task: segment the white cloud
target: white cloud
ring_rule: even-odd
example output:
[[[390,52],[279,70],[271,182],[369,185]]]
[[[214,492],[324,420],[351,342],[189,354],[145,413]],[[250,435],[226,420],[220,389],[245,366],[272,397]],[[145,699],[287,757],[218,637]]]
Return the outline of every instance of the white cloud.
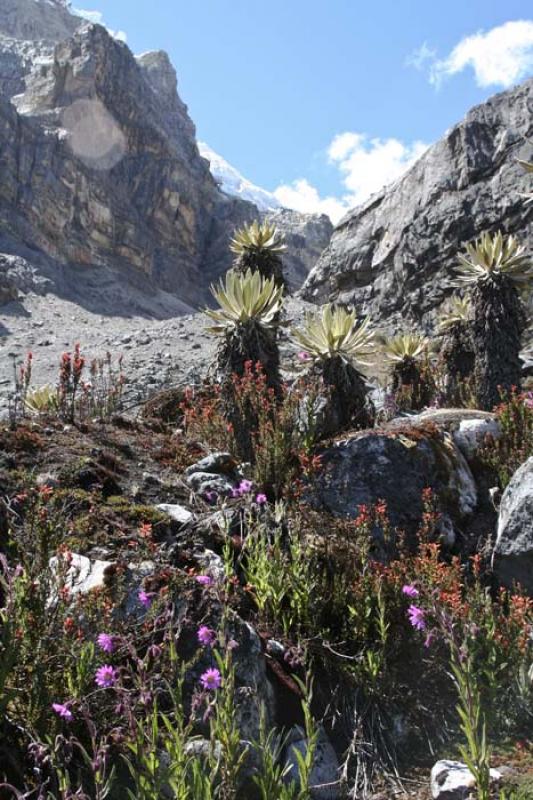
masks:
[[[282,205],[307,213],[327,213],[333,222],[337,222],[348,210],[364,202],[372,194],[401,176],[422,154],[429,146],[425,143],[418,141],[406,145],[396,138],[383,139],[375,138],[371,139],[365,134],[354,132],[346,132],[335,136],[328,149],[329,162],[339,168],[346,191],[340,198],[330,197],[321,198],[318,191],[305,179],[296,180],[292,184],[279,186],[274,193]]]
[[[73,8],[72,13],[85,19],[86,19],[94,24],[98,24],[105,27],[113,38],[123,42],[127,42],[127,34],[121,30],[115,31],[109,28],[104,22],[102,13],[95,10],[88,10]]]
[[[517,20],[507,22],[488,31],[480,31],[461,40],[444,59],[437,59],[436,54],[425,43],[408,58],[407,62],[421,70],[427,63],[429,67],[429,81],[438,88],[444,80],[469,68],[473,70],[476,83],[479,87],[499,86],[506,88],[529,76],[533,71],[533,20]]]
[[[314,187],[305,179],[298,179],[289,185],[285,184],[280,186],[274,191],[274,195],[283,207],[294,209],[303,213],[310,213],[325,214],[329,216],[333,222],[336,222],[345,214],[349,207],[345,200],[332,197],[320,198],[318,190]]]
[[[396,138],[382,139],[376,138],[370,139],[363,134],[353,133],[345,133],[336,136],[329,147],[328,154],[331,162],[337,165],[344,177],[343,182],[349,193],[352,204],[362,203],[373,193],[400,177],[426,150],[429,145],[418,140],[410,144],[405,144]]]

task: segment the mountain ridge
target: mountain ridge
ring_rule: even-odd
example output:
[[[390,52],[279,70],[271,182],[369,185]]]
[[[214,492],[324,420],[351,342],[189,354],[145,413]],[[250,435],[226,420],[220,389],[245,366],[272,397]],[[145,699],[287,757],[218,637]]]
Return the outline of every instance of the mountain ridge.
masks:
[[[165,51],[151,51],[136,57],[125,43],[117,40],[102,26],[72,15],[64,3],[35,0],[3,0],[0,9],[0,161],[4,178],[0,191],[0,223],[4,252],[18,257],[22,245],[48,258],[52,283],[58,291],[66,290],[69,269],[104,270],[121,280],[144,286],[147,296],[164,290],[192,308],[209,300],[209,285],[232,265],[228,242],[235,229],[261,215],[255,204],[222,191],[198,149],[195,126],[178,92],[176,72]],[[287,251],[288,271],[300,284],[318,254],[315,241],[303,260],[300,240],[296,251]],[[327,243],[331,226],[322,221],[319,237],[321,248]],[[308,221],[316,234],[312,216]]]
[[[526,241],[533,232],[533,206],[525,203],[521,194],[530,190],[530,179],[517,162],[518,158],[531,160],[531,139],[533,135],[533,82],[533,77],[507,91],[499,93],[471,109],[461,121],[452,127],[395,183],[375,194],[364,204],[350,211],[335,227],[330,243],[307,278],[301,293],[305,299],[317,303],[330,299],[354,305],[395,330],[407,319],[430,330],[441,302],[452,292],[453,268],[459,250],[483,231],[501,228],[508,233],[515,233]]]

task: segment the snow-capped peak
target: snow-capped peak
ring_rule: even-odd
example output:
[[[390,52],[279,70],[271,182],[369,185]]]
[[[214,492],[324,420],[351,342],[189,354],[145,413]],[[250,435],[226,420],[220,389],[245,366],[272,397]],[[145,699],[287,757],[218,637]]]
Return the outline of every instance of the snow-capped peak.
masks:
[[[257,186],[244,177],[222,157],[215,152],[205,142],[198,142],[199,153],[210,162],[210,171],[225,193],[253,202],[261,211],[268,211],[282,206],[273,194]]]

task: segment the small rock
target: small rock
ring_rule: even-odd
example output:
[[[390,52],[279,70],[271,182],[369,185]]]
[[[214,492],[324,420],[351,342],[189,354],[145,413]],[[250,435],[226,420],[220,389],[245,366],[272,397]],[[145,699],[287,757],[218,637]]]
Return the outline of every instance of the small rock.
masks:
[[[139,346],[144,346],[150,344],[152,340],[150,336],[146,334],[138,337],[137,338],[135,343]]]
[[[195,559],[204,573],[208,575],[218,582],[223,580],[225,576],[225,570],[223,561],[221,557],[209,549],[206,549],[194,555]]]
[[[59,488],[61,484],[57,477],[51,473],[42,473],[37,476],[35,481],[37,486],[42,488],[47,487],[45,488],[55,489]]]
[[[274,639],[268,639],[266,646],[266,650],[269,655],[275,658],[282,660],[285,656],[286,650],[285,646],[280,642]]]
[[[467,800],[470,796],[472,790],[475,786],[475,781],[473,775],[465,764],[457,761],[445,760],[441,760],[436,763],[432,769],[431,774],[431,790],[433,800]],[[498,770],[491,769],[490,772],[492,782],[496,783],[500,781],[502,776]]]
[[[202,459],[189,467],[185,470],[185,474],[189,476],[194,473],[200,473],[198,472],[221,474],[227,475],[233,473],[237,466],[237,462],[231,454],[226,452],[215,452]]]
[[[65,559],[56,557],[51,558],[49,563],[52,574],[57,580],[58,584],[69,589],[71,595],[85,594],[95,589],[104,587],[106,570],[110,569],[115,562],[98,560],[91,561],[85,556],[72,552],[70,563],[66,564]],[[54,591],[49,601],[52,606],[56,600]]]
[[[234,483],[220,475],[212,473],[200,472],[196,472],[186,477],[187,483],[196,493],[205,495],[209,492],[214,492],[218,495],[223,496],[229,495],[235,487]]]
[[[189,523],[193,520],[194,516],[191,511],[178,504],[173,504],[163,503],[155,506],[156,509],[168,515],[172,519],[179,523],[183,526]]]
[[[314,800],[336,800],[340,797],[339,772],[339,765],[337,756],[322,726],[319,730],[318,740],[314,756],[314,762],[310,777],[310,797]],[[289,783],[294,781],[299,786],[298,761],[296,755],[296,750],[304,757],[307,751],[307,741],[304,730],[299,726],[295,726],[289,734],[285,758],[285,766],[289,768],[286,780]]]
[[[219,741],[215,741],[214,746],[208,739],[198,738],[188,740],[185,745],[185,754],[190,758],[207,758],[211,753],[211,749],[213,746],[213,755],[218,762],[222,755],[222,747]]]

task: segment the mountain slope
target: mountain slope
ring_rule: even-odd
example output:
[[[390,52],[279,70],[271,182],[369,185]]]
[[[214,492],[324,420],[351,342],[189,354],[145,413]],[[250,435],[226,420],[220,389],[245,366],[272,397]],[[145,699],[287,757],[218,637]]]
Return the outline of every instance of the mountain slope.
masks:
[[[260,211],[269,211],[282,206],[273,194],[257,186],[243,176],[221,156],[214,151],[204,142],[198,142],[200,154],[210,162],[210,170],[213,176],[223,191],[230,195],[240,197],[255,204]]]
[[[166,53],[157,50],[135,57],[125,43],[115,40],[103,26],[92,24],[70,14],[63,0],[1,0],[0,7],[0,238],[2,252],[19,256],[25,247],[48,259],[56,291],[65,291],[70,276],[84,270],[85,277],[104,270],[150,294],[162,289],[194,307],[207,301],[209,284],[232,264],[227,242],[235,229],[260,214],[255,204],[221,191],[197,145],[195,127],[177,91],[176,73]],[[326,246],[330,230],[326,225],[321,243]],[[69,288],[75,290],[80,283],[77,276]],[[317,256],[315,242],[310,250]],[[32,259],[41,266],[43,258]]]
[[[316,302],[323,302],[332,298],[355,304],[391,327],[400,327],[406,318],[428,326],[438,306],[450,291],[457,251],[468,241],[486,229],[516,232],[523,241],[531,240],[533,229],[533,205],[526,205],[520,193],[530,189],[531,179],[516,162],[516,158],[532,158],[532,148],[528,141],[533,135],[533,78],[518,87],[495,96],[470,111],[463,120],[427,151],[402,178],[347,215],[335,229],[329,245],[310,274],[302,290],[304,298]]]

